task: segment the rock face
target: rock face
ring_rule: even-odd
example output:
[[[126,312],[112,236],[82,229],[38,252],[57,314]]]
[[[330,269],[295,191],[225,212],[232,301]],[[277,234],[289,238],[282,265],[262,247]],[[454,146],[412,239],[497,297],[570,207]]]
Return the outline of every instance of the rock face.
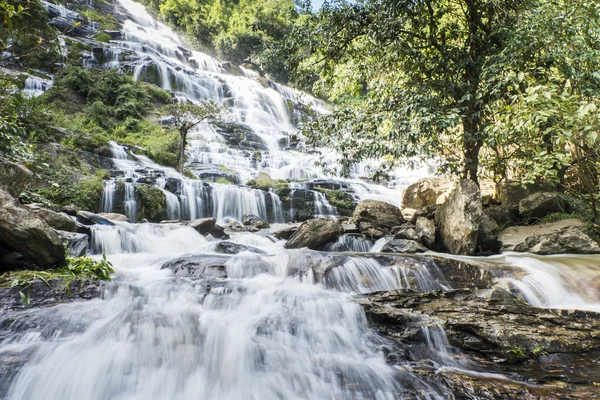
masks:
[[[533,220],[540,219],[549,214],[560,212],[566,212],[568,207],[566,202],[562,196],[555,192],[538,192],[527,197],[519,202],[519,212],[525,220]]]
[[[569,219],[552,223],[528,226],[523,226],[511,227],[499,233],[498,238],[502,246],[502,251],[516,251],[529,252],[537,254],[564,254],[568,253],[581,254],[596,254],[600,253],[600,247],[586,232],[586,225],[582,221],[574,219]]]
[[[59,234],[62,241],[67,249],[68,255],[72,257],[80,257],[85,256],[88,250],[89,246],[89,236],[85,234],[80,233],[76,233],[65,231],[57,231]]]
[[[399,208],[391,204],[385,202],[374,200],[364,200],[358,204],[352,216],[352,219],[362,233],[366,233],[373,234],[376,230],[384,234],[389,234],[394,227],[402,225],[406,222]]]
[[[472,255],[475,253],[479,229],[482,216],[482,206],[480,193],[477,184],[471,180],[463,179],[457,182],[445,203],[436,211],[436,222],[438,226],[438,231],[437,242],[440,248],[452,254]]]
[[[404,190],[401,204],[402,208],[420,209],[424,207],[436,205],[439,198],[453,187],[453,182],[447,179],[434,177],[435,178],[426,178],[410,185]]]
[[[247,214],[242,217],[242,224],[249,227],[257,229],[266,229],[270,227],[270,224],[258,216],[253,214]]]
[[[600,314],[596,312],[546,309],[534,307],[518,299],[502,289],[497,289],[486,299],[472,291],[463,289],[444,292],[417,293],[408,291],[391,291],[372,295],[364,305],[368,317],[374,327],[391,340],[400,343],[412,342],[422,340],[422,327],[424,323],[430,326],[443,328],[451,346],[460,351],[474,356],[481,362],[501,368],[503,373],[512,372],[538,382],[562,380],[576,384],[592,384],[597,378],[598,373],[582,368],[583,364],[593,365],[600,352]],[[565,398],[561,397],[542,397],[547,398]]]
[[[16,198],[33,183],[34,177],[32,172],[25,167],[0,157],[0,188],[4,189],[12,196]]]
[[[343,233],[343,229],[340,223],[334,220],[328,219],[315,219],[303,222],[296,232],[289,239],[284,246],[285,248],[290,249],[307,247],[314,250],[318,249],[325,244],[337,238]]]
[[[428,249],[418,242],[414,240],[402,239],[393,239],[386,243],[382,248],[381,252],[386,253],[413,253],[426,252]]]
[[[422,217],[417,217],[415,224],[416,230],[420,237],[422,242],[426,247],[431,248],[435,245],[436,229],[435,224],[432,220]]]
[[[76,232],[77,226],[74,219],[73,219],[66,214],[65,213],[53,211],[36,204],[28,204],[23,207],[27,209],[39,217],[51,227],[55,229],[70,232]]]
[[[49,268],[62,263],[65,259],[65,249],[58,234],[51,228],[39,217],[16,204],[16,202],[7,191],[0,189],[0,245],[14,250],[21,254],[28,260],[43,268]]]

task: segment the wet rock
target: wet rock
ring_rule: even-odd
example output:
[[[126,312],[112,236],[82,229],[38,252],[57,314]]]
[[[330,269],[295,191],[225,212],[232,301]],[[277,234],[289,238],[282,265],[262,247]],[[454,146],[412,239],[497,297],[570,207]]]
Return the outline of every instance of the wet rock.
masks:
[[[524,219],[528,221],[533,220],[538,220],[551,213],[564,212],[568,211],[568,205],[562,196],[555,192],[538,192],[527,197],[519,202],[519,212]]]
[[[522,242],[516,245],[513,250],[519,252],[527,252],[544,255],[557,254],[600,254],[600,248],[599,244],[588,236],[584,229],[577,227],[568,227],[557,232],[545,234],[540,234],[528,237]]]
[[[126,216],[122,214],[116,213],[99,213],[96,215],[98,215],[110,221],[115,222],[130,222],[129,218]]]
[[[425,252],[429,250],[418,242],[414,240],[400,239],[392,239],[383,246],[381,252],[386,253],[414,253]]]
[[[212,218],[203,218],[201,219],[197,219],[187,222],[187,225],[193,228],[199,233],[204,235],[209,234],[216,225],[216,219]]]
[[[28,169],[21,165],[0,157],[0,188],[4,189],[12,196],[16,198],[32,184],[34,180],[34,174]]]
[[[224,229],[229,232],[245,232],[249,231],[249,228],[237,221],[232,221],[224,226]]]
[[[418,233],[415,226],[410,224],[406,224],[401,226],[392,228],[392,232],[394,235],[394,239],[403,239],[417,242],[421,242],[421,237]]]
[[[225,263],[229,260],[230,256],[218,255],[196,255],[192,256],[184,257],[164,263],[161,269],[171,269],[177,277],[196,279],[204,279],[208,280],[215,279],[223,279],[227,278],[225,267]]]
[[[432,249],[435,243],[436,230],[434,221],[424,217],[417,217],[415,224],[416,230],[421,239],[421,241],[426,247]]]
[[[391,204],[385,202],[374,200],[364,200],[358,204],[352,216],[352,221],[358,225],[360,232],[367,233],[374,237],[379,237],[384,236],[374,231],[380,231],[384,234],[389,234],[393,227],[400,226],[406,222],[399,208]],[[369,229],[375,229],[370,232]]]
[[[257,229],[266,229],[270,227],[270,224],[258,216],[253,214],[246,214],[242,217],[242,221],[241,221],[243,225]]]
[[[438,226],[437,243],[443,250],[453,254],[472,255],[475,253],[478,233],[482,215],[482,206],[480,193],[477,184],[471,180],[461,179],[455,185],[444,204],[440,207],[436,213],[436,222]]]
[[[496,221],[490,217],[484,212],[482,216],[477,239],[477,248],[479,252],[483,252],[488,251],[492,253],[498,253],[501,248],[501,244],[498,240],[498,233],[500,228]]]
[[[298,229],[290,238],[286,243],[284,247],[288,249],[300,248],[307,247],[315,250],[320,248],[327,243],[336,239],[343,233],[343,229],[340,223],[334,220],[328,219],[314,219],[302,223]]]
[[[14,250],[23,255],[24,258],[43,268],[49,268],[62,263],[65,259],[65,250],[61,240],[57,233],[40,218],[24,208],[17,205],[16,200],[6,191],[0,188],[0,246]]]
[[[58,304],[80,300],[87,300],[101,297],[104,285],[104,283],[99,281],[83,280],[75,280],[71,281],[67,288],[64,279],[48,279],[48,284],[38,279],[33,282],[28,289],[22,286],[8,287],[0,287],[0,313],[9,310],[17,310],[36,307],[50,307]],[[29,294],[30,303],[29,306],[24,303],[19,292],[23,290],[25,294]]]
[[[85,234],[57,230],[57,231],[67,250],[69,256],[74,257],[80,257],[85,256],[88,250],[89,244],[89,236]]]
[[[91,212],[85,211],[79,211],[77,214],[77,222],[86,225],[103,225],[114,226],[114,223],[107,219],[97,214]]]
[[[404,189],[402,199],[401,207],[404,208],[417,209],[438,204],[438,199],[453,187],[453,181],[445,178],[434,177],[432,178],[426,178],[422,179],[417,182],[410,185]]]
[[[552,184],[544,182],[537,182],[532,184],[523,185],[519,182],[508,181],[510,182],[503,182],[496,185],[496,195],[502,206],[507,209],[518,211],[520,202],[532,194],[539,192],[556,192],[556,186]]]
[[[352,234],[356,234],[360,233],[360,232],[357,225],[349,222],[341,223],[344,230],[344,233]]]
[[[281,226],[281,225],[277,226],[273,225],[271,227],[271,232],[274,237],[281,240],[287,240],[297,231],[301,224],[299,223],[295,223],[293,224],[289,224]]]
[[[228,241],[219,241],[215,246],[214,251],[218,253],[229,254],[236,254],[240,253],[244,251],[248,251],[253,253],[264,254],[263,251],[254,247],[240,244]]]
[[[76,216],[79,211],[79,210],[76,206],[71,204],[72,205],[67,205],[60,208],[60,211],[68,215],[72,216]]]
[[[0,273],[5,271],[18,270],[32,270],[40,268],[36,264],[31,261],[27,260],[23,255],[11,249],[0,246]]]
[[[313,191],[302,189],[295,189],[290,194],[290,201],[285,201],[283,204],[284,210],[289,216],[291,221],[306,221],[314,218],[315,212],[315,196]]]
[[[46,208],[38,204],[28,204],[23,206],[25,208],[39,217],[51,227],[55,229],[65,231],[72,232],[76,232],[77,228],[75,220],[66,214],[61,212],[57,212]]]

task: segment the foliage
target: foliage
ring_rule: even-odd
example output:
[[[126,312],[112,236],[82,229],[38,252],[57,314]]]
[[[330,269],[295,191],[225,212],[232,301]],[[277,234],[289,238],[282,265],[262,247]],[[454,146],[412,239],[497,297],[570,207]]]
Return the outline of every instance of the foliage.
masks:
[[[144,3],[159,13],[162,18],[187,34],[200,49],[226,60],[236,63],[253,62],[282,80],[287,80],[289,70],[286,71],[272,54],[283,43],[283,39],[291,33],[294,22],[300,15],[292,0],[145,0]]]
[[[171,117],[174,125],[177,129],[179,133],[179,149],[177,155],[177,162],[176,167],[179,172],[183,174],[185,159],[185,149],[187,142],[187,136],[189,131],[207,119],[217,118],[224,111],[224,107],[212,101],[208,101],[197,104],[186,102],[178,102],[166,106],[164,110],[164,115]]]
[[[225,177],[218,177],[215,181],[215,183],[230,185],[232,184],[231,180]]]
[[[22,300],[27,307],[31,304],[30,288],[33,283],[38,280],[44,282],[50,289],[50,280],[55,279],[60,279],[67,293],[69,293],[69,286],[72,281],[77,280],[87,280],[110,281],[114,270],[111,262],[107,260],[106,255],[103,255],[102,259],[97,261],[89,257],[80,257],[74,258],[68,257],[64,265],[58,269],[43,271],[13,271],[0,275],[0,287],[4,287],[8,286],[22,288],[19,292]]]
[[[57,178],[49,188],[39,189],[37,193],[59,206],[74,205],[79,209],[91,211],[96,211],[99,206],[103,192],[104,186],[103,179],[106,178],[105,171],[98,170],[96,174],[92,177],[87,177],[76,183],[67,181],[72,175],[68,173],[61,175],[60,170],[68,166],[62,166],[52,170],[53,174]]]
[[[22,159],[31,159],[31,148],[22,140],[27,134],[25,121],[27,116],[18,106],[22,99],[21,95],[16,93],[17,89],[15,82],[3,77],[0,80],[0,154],[11,158]]]
[[[166,200],[165,194],[160,189],[156,187],[145,185],[137,185],[135,189],[136,199],[138,203],[138,214],[137,219],[145,218],[153,222],[160,222],[163,218],[165,208]]]
[[[90,9],[81,10],[80,14],[87,18],[90,21],[98,23],[98,29],[109,30],[116,30],[118,27],[118,21],[113,15],[97,11],[90,8]]]

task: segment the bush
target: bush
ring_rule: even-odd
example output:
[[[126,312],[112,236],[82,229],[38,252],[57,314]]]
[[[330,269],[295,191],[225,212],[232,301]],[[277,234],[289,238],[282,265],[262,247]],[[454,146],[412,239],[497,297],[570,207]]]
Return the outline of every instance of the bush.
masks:
[[[164,216],[166,201],[166,196],[162,191],[156,187],[145,185],[138,185],[135,189],[135,193],[138,204],[138,214],[136,217],[137,220],[146,219],[153,222],[160,222]]]

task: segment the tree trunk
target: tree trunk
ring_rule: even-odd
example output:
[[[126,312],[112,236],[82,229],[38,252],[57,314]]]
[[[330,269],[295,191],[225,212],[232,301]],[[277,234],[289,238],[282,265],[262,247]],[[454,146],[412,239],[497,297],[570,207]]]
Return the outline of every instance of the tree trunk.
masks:
[[[478,178],[479,156],[480,150],[483,144],[479,130],[479,123],[478,118],[473,112],[471,115],[467,115],[463,120],[463,163],[463,178],[472,180],[479,185]]]
[[[177,160],[177,168],[176,168],[179,173],[183,174],[184,170],[185,156],[185,150],[187,138],[187,130],[184,130],[180,129],[180,139],[178,155]]]

